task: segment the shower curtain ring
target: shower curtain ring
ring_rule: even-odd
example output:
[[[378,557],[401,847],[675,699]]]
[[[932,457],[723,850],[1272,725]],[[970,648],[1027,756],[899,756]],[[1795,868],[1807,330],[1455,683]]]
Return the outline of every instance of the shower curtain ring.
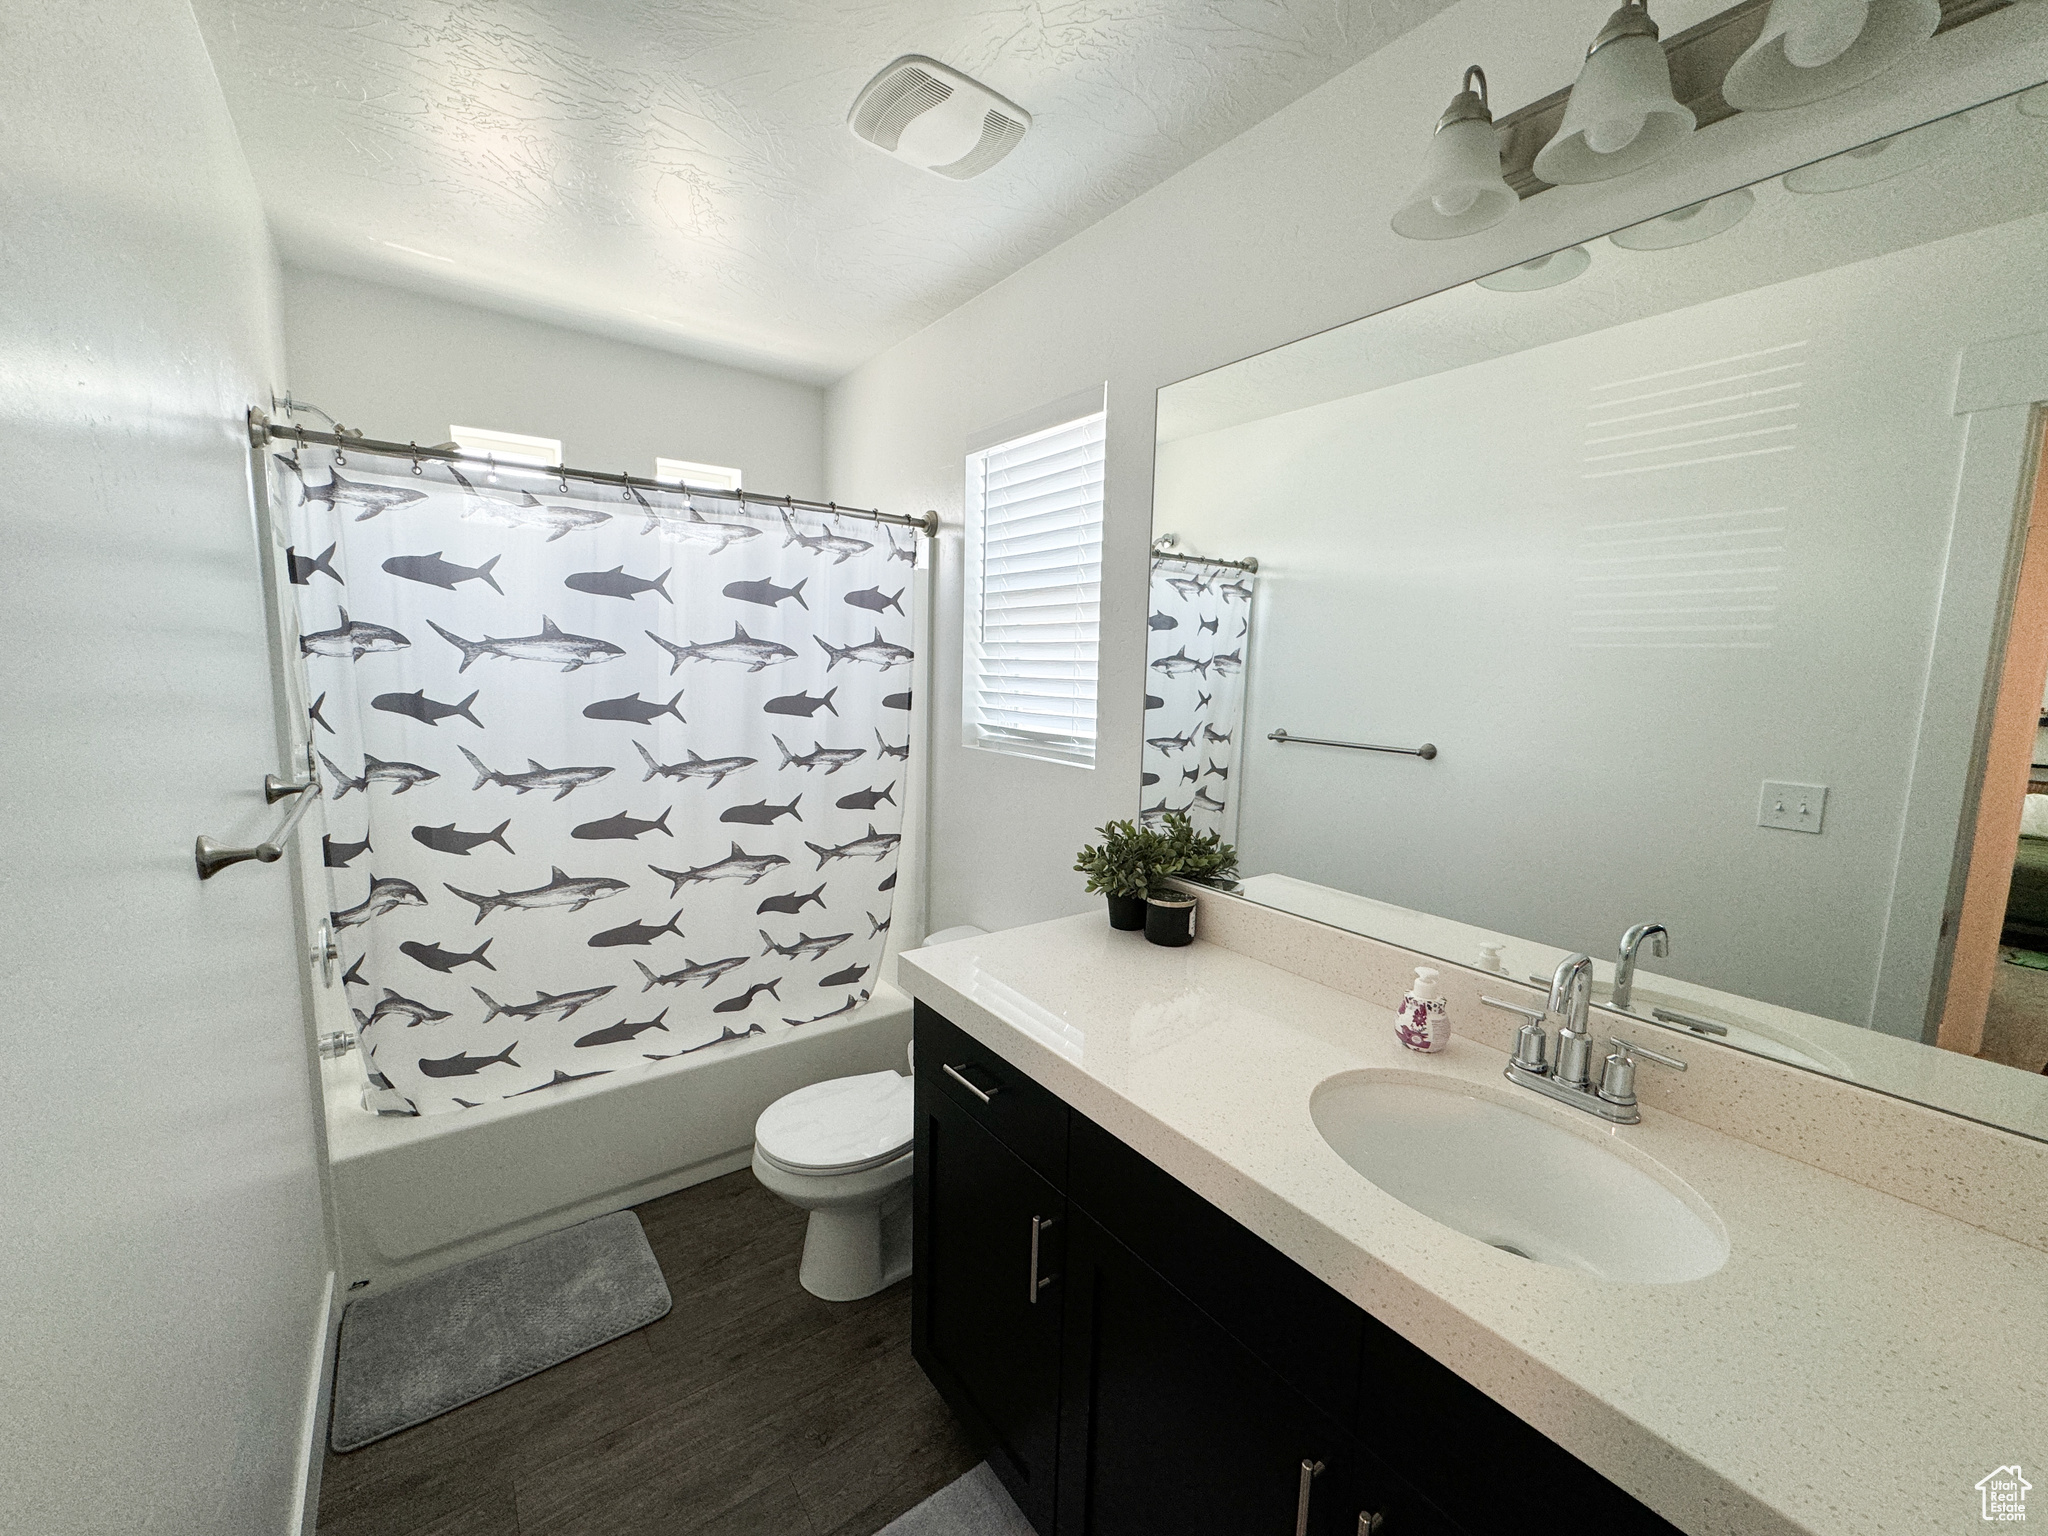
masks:
[[[423,472],[416,441],[412,441],[408,443],[412,451],[411,473],[415,476],[422,476]]]
[[[622,471],[621,476],[622,483],[621,500],[630,502],[633,498],[630,480],[630,472]]]
[[[560,472],[558,466],[559,494],[566,496],[571,494],[566,474]]]
[[[337,469],[346,465],[347,459],[337,435],[337,440],[334,446],[334,451],[332,463],[333,467]]]

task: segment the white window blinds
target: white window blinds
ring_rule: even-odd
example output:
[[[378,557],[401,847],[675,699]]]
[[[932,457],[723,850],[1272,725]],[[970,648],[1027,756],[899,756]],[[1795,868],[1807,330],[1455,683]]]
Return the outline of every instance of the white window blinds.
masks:
[[[966,488],[967,556],[963,740],[967,745],[1092,767],[1095,757],[1105,416],[1101,411],[968,455]]]

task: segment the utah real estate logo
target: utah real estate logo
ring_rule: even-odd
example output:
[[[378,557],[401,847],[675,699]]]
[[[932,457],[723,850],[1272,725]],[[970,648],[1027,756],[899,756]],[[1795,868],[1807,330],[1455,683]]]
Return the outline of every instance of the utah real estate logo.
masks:
[[[1980,1492],[1982,1519],[1987,1522],[2008,1523],[2022,1523],[2026,1521],[2025,1496],[2032,1486],[2023,1478],[2019,1464],[2001,1467],[1988,1474],[1974,1486]]]

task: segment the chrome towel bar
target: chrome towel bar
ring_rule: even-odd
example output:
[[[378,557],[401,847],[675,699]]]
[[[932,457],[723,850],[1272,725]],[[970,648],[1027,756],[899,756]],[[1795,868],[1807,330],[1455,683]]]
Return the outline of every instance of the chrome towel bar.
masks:
[[[1269,733],[1268,739],[1281,744],[1310,744],[1399,755],[1410,755],[1426,760],[1435,759],[1438,750],[1434,744],[1426,742],[1419,747],[1409,748],[1329,739],[1294,736],[1283,729],[1277,729]]]
[[[297,796],[276,832],[266,841],[251,848],[228,848],[202,833],[195,841],[194,858],[198,876],[202,881],[209,880],[222,869],[249,860],[271,863],[281,858],[292,832],[313,804],[320,799],[320,783],[317,774],[310,774],[307,783],[285,792]],[[266,776],[266,797],[275,799],[269,795],[270,782],[275,776]]]

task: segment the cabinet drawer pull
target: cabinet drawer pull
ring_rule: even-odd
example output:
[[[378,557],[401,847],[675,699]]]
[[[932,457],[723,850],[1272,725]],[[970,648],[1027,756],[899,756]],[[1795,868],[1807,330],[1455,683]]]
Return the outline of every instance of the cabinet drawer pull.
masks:
[[[951,1064],[941,1063],[943,1072],[964,1087],[982,1103],[988,1104],[999,1090],[996,1086],[985,1090],[977,1086]]]
[[[1033,1215],[1031,1219],[1029,1273],[1029,1290],[1028,1301],[1035,1305],[1042,1290],[1053,1282],[1054,1277],[1040,1277],[1040,1245],[1041,1235],[1055,1224],[1055,1218],[1043,1218]]]
[[[1296,1521],[1293,1536],[1307,1536],[1314,1479],[1326,1469],[1323,1462],[1305,1457],[1300,1464]]]
[[[1356,1536],[1380,1536],[1385,1527],[1385,1521],[1382,1514],[1364,1510],[1360,1512]]]

